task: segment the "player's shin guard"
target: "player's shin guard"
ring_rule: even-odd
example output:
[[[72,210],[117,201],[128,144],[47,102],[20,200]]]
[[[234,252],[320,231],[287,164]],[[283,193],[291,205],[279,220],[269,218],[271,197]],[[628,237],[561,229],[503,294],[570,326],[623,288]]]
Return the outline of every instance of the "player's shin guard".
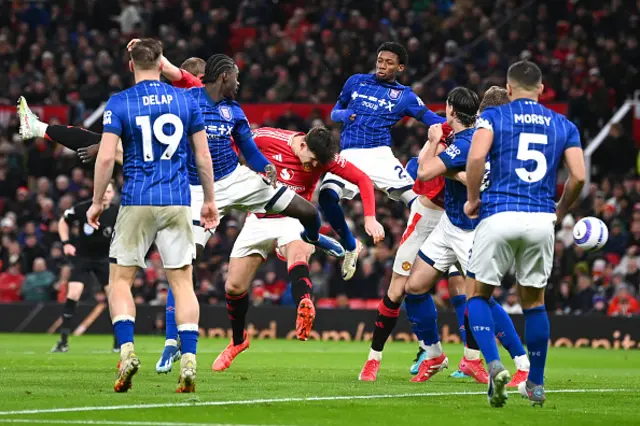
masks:
[[[387,294],[379,304],[371,346],[371,350],[377,352],[382,352],[385,344],[394,328],[397,322],[399,316],[401,303],[392,302]]]
[[[173,343],[172,347],[173,346],[177,346],[177,340],[179,332],[176,322],[175,313],[175,299],[170,288],[168,291],[167,298],[165,316],[166,336],[166,340],[169,344]]]
[[[451,299],[455,310],[458,323],[459,327],[459,331],[463,344],[466,345],[467,343],[467,336],[465,322],[466,300],[466,295],[457,295]]]
[[[199,332],[198,329],[198,324],[181,324],[177,326],[177,332],[180,339],[181,345],[181,350],[183,354],[196,354],[197,345]]]
[[[499,303],[492,297],[489,301],[494,322],[496,336],[514,360],[517,357],[524,356],[526,353],[519,336],[516,331],[513,323],[509,315]]]
[[[356,249],[356,241],[348,226],[342,209],[340,205],[340,199],[337,193],[332,189],[325,188],[320,191],[318,201],[323,215],[326,220],[341,238],[341,242],[345,250],[352,251]]]
[[[525,321],[525,339],[531,364],[528,379],[531,382],[536,385],[544,385],[544,374],[548,345],[550,334],[550,326],[546,310],[544,305],[533,308],[523,310]]]
[[[495,339],[494,326],[494,322],[488,300],[482,297],[474,297],[468,300],[468,318],[471,331],[484,357],[487,364],[499,360],[498,349]]]
[[[64,308],[62,316],[61,337],[61,341],[65,344],[67,343],[69,334],[71,333],[71,326],[73,318],[78,301],[73,300],[67,298]]]
[[[421,342],[421,346],[426,350],[428,360],[442,355],[442,351],[437,323],[437,310],[431,295],[427,293],[419,295],[407,295],[405,299],[405,305],[408,318],[412,326],[413,331]]]
[[[57,125],[50,125],[46,128],[45,138],[54,142],[59,143],[70,149],[76,151],[80,148],[87,147],[95,144],[99,144],[101,139],[101,134],[90,131],[82,128],[69,126]]]
[[[297,307],[303,298],[307,298],[311,299],[312,287],[312,283],[309,277],[309,265],[305,262],[298,262],[291,266],[288,271],[292,289],[292,296]]]
[[[249,306],[249,297],[247,292],[237,295],[226,294],[226,301],[228,316],[231,322],[233,337],[233,341],[234,347],[244,342],[244,332],[246,316]]]
[[[135,319],[133,316],[125,315],[121,315],[114,317],[112,321],[114,333],[120,347],[126,344],[130,344],[133,345],[134,339],[134,333]]]

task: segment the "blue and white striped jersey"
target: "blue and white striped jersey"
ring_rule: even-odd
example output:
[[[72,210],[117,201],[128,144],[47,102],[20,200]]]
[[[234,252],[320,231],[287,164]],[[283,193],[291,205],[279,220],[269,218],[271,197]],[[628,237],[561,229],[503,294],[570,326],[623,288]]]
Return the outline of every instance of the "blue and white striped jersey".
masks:
[[[508,104],[487,108],[476,121],[476,128],[484,128],[493,131],[494,137],[488,160],[491,166],[490,183],[487,189],[482,193],[481,218],[485,218],[497,213],[507,211],[555,213],[555,202],[557,171],[565,150],[571,147],[581,147],[580,137],[576,126],[565,117],[529,99],[518,99]]]
[[[458,181],[446,178],[445,181],[445,197],[444,204],[445,212],[452,224],[463,230],[474,230],[480,219],[470,219],[464,212],[464,205],[467,200],[467,189],[465,185]],[[448,171],[460,171],[465,170],[472,139],[475,129],[466,129],[454,134],[453,142],[447,148],[447,149],[438,155],[445,165]]]
[[[341,144],[341,149],[358,148],[370,148],[392,145],[390,128],[405,116],[413,117],[429,126],[438,123],[444,123],[445,119],[430,111],[412,89],[397,82],[388,82],[380,80],[373,74],[355,74],[348,79],[341,92],[332,113],[332,119],[342,121]],[[335,116],[334,112],[346,109],[346,113]],[[356,114],[355,120],[351,121],[348,117],[352,114]]]
[[[189,89],[188,93],[192,95],[201,111],[205,124],[206,133],[213,164],[215,181],[221,179],[233,172],[239,164],[238,155],[233,147],[232,135],[236,144],[240,146],[249,141],[255,145],[252,138],[250,125],[240,105],[235,101],[226,99],[216,102],[211,98],[204,87]],[[191,185],[200,185],[199,177],[197,171],[193,154],[189,156],[189,180]]]
[[[104,132],[117,134],[122,140],[124,154],[123,163],[124,185],[122,192],[121,205],[154,205],[158,206],[177,205],[191,205],[187,165],[187,155],[192,152],[189,142],[189,136],[204,129],[203,119],[199,109],[192,97],[185,90],[172,87],[159,81],[145,80],[124,91],[115,94],[108,100],[103,116]]]

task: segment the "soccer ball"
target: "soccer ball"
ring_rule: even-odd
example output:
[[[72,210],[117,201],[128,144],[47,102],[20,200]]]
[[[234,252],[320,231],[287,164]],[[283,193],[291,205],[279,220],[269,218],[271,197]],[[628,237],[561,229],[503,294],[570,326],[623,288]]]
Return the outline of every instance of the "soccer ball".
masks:
[[[573,229],[573,236],[575,244],[586,251],[593,251],[600,250],[607,243],[609,232],[605,223],[596,217],[585,217],[576,223]]]

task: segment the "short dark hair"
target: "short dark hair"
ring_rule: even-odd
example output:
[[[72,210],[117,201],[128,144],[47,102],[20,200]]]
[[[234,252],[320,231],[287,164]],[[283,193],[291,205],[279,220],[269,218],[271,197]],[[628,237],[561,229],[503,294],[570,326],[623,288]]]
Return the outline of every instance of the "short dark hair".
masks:
[[[377,50],[377,54],[383,51],[387,51],[395,54],[398,58],[399,64],[406,65],[408,61],[408,55],[406,49],[400,43],[394,42],[386,42],[381,44]]]
[[[134,64],[135,68],[143,70],[148,70],[152,69],[158,65],[163,53],[163,46],[161,41],[149,38],[145,38],[135,43],[131,49],[130,56]]]
[[[481,112],[488,107],[504,105],[510,102],[507,92],[507,90],[498,86],[492,86],[486,91],[482,100],[479,107],[479,112]]]
[[[509,67],[507,74],[507,80],[510,84],[518,86],[525,90],[532,91],[537,89],[540,85],[542,81],[542,74],[540,69],[534,62],[524,60],[526,61],[520,61],[513,64]]]
[[[446,111],[444,110],[437,110],[439,111],[435,111],[435,114],[441,117],[446,117]]]
[[[457,87],[449,92],[447,99],[448,105],[452,107],[457,119],[465,126],[470,126],[474,124],[480,101],[477,94],[473,91],[464,87]]]
[[[189,73],[195,76],[205,73],[205,69],[206,63],[203,59],[196,57],[192,57],[187,59],[181,64],[180,68]]]
[[[226,55],[222,54],[215,54],[208,58],[206,62],[204,74],[205,74],[202,80],[204,84],[205,83],[215,83],[219,76],[224,73],[232,71],[236,65],[232,58]]]
[[[315,126],[306,134],[305,141],[310,151],[315,155],[316,159],[320,164],[325,165],[331,162],[339,151],[340,147],[337,139],[333,134],[331,130],[324,126]]]

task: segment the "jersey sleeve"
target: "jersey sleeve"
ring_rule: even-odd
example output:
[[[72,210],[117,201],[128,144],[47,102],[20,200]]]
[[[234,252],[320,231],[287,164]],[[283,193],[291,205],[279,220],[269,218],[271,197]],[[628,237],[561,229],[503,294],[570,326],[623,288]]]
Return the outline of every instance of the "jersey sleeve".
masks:
[[[350,101],[352,92],[354,87],[358,80],[358,76],[357,74],[350,77],[345,83],[339,95],[337,103],[334,109],[339,108],[343,109],[347,107]]]
[[[565,150],[573,147],[582,148],[582,146],[579,132],[576,126],[571,122],[563,117],[562,119],[568,123],[567,133],[567,137],[565,146]]]
[[[418,157],[412,157],[407,163],[405,167],[405,168],[407,172],[411,177],[414,181],[418,180],[417,176],[418,168],[419,168]]]
[[[197,104],[195,100],[191,95],[187,94],[186,97],[189,104],[190,110],[190,119],[189,124],[188,135],[190,136],[204,129],[204,120],[200,109]]]
[[[125,120],[121,110],[122,106],[121,100],[118,94],[110,97],[106,104],[103,116],[103,133],[112,133],[122,137]]]
[[[181,75],[181,79],[170,82],[174,87],[186,89],[186,88],[199,87],[203,87],[203,84],[201,80],[187,71],[180,69]]]
[[[447,170],[464,169],[466,165],[468,155],[470,148],[470,143],[465,140],[454,141],[443,152],[438,155],[445,165]]]
[[[496,108],[491,107],[484,110],[476,120],[475,129],[487,129],[494,133],[494,125],[497,120],[496,120],[498,112]]]
[[[327,171],[341,177],[349,182],[357,185],[360,191],[365,216],[375,216],[375,196],[373,184],[370,178],[365,173],[342,157],[337,154],[335,158],[330,164]]]
[[[405,109],[404,114],[422,122],[428,126],[435,124],[445,123],[446,119],[436,114],[427,108],[421,99],[413,91],[409,91],[407,103]]]
[[[269,162],[260,151],[253,140],[251,128],[247,118],[241,108],[234,108],[234,113],[237,118],[235,125],[232,131],[232,137],[237,147],[244,157],[249,167],[253,170],[260,173],[264,171]]]
[[[64,211],[63,215],[64,221],[71,225],[75,220],[83,220],[90,205],[90,201],[84,201],[86,202],[79,203]]]

